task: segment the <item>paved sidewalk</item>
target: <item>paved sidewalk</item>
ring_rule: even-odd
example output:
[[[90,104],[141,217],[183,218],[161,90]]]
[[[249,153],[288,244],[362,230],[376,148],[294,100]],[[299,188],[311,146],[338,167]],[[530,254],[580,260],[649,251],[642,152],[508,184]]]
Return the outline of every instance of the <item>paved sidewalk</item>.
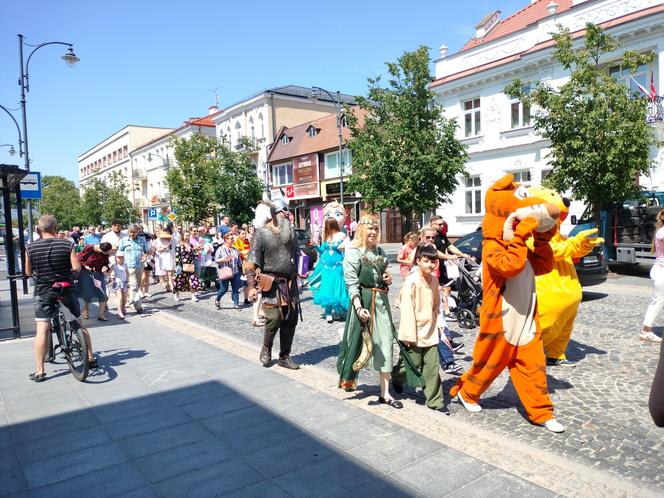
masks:
[[[0,495],[7,496],[285,496],[486,496],[556,496],[552,492],[343,401],[315,390],[274,369],[264,369],[253,362],[176,331],[149,317],[132,317],[128,323],[109,322],[93,326],[94,350],[100,353],[99,370],[84,383],[76,382],[62,362],[47,366],[49,380],[37,385],[26,378],[32,367],[31,340],[0,342],[0,447],[4,458],[0,462]]]

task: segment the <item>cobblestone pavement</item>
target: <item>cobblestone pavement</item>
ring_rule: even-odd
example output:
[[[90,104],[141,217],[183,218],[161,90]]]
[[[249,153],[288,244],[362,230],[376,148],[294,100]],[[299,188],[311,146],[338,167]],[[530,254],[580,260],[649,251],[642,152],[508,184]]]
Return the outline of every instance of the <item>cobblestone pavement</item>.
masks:
[[[603,470],[608,470],[621,477],[664,491],[664,467],[661,456],[664,445],[664,433],[653,425],[647,410],[647,400],[659,352],[657,346],[641,343],[637,336],[651,290],[646,271],[630,275],[611,275],[606,283],[590,288],[585,292],[568,352],[569,359],[577,363],[576,367],[549,368],[547,372],[550,392],[556,408],[557,417],[568,427],[563,435],[555,435],[528,422],[506,372],[500,375],[481,401],[484,411],[479,414],[471,414],[445,396],[451,415],[501,435],[568,459]],[[183,319],[213,328],[257,345],[261,345],[263,330],[251,326],[251,307],[231,310],[230,293],[222,298],[222,311],[214,310],[212,293],[203,296],[200,302],[183,301],[175,304],[171,297],[162,292],[145,301],[148,308],[169,309]],[[312,303],[310,291],[303,291],[303,322],[298,325],[293,351],[294,360],[305,365],[315,365],[334,371],[342,322],[327,324]],[[458,357],[464,367],[470,364],[476,330],[463,330],[453,321],[449,326],[465,345],[466,354]],[[393,264],[394,283],[389,294],[393,303],[402,281]],[[375,386],[378,380],[372,372],[361,372],[360,384]],[[454,384],[455,377],[443,374],[445,393]]]

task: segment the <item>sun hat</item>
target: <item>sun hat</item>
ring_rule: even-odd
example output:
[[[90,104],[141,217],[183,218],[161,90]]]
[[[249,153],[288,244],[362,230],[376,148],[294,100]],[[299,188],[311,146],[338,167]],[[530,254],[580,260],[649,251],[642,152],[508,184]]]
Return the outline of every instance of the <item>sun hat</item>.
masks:
[[[166,231],[161,231],[158,236],[159,238],[163,238],[170,239],[172,238],[172,234]]]
[[[117,251],[115,255],[117,259],[117,257],[125,257],[125,255],[124,251]]]

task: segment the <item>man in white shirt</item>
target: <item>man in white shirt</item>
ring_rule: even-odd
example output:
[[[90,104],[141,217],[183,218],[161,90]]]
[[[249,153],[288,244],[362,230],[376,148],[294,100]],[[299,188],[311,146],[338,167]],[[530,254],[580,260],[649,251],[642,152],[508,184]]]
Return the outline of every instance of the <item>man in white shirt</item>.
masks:
[[[122,225],[121,221],[117,220],[113,220],[111,230],[102,236],[101,243],[106,242],[110,243],[112,247],[112,252],[111,250],[109,261],[111,265],[115,263],[115,254],[119,247],[121,239],[128,235],[122,233]]]

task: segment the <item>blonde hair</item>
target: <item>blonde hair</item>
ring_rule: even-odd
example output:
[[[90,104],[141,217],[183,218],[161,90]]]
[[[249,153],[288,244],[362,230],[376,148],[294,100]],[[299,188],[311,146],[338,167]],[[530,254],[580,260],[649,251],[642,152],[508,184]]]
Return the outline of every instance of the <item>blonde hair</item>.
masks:
[[[377,231],[376,244],[379,245],[381,236],[379,221],[373,215],[363,215],[360,220],[352,243],[352,247],[363,248],[367,248],[367,239],[369,227],[375,226]]]
[[[403,239],[404,244],[408,243],[408,241],[412,240],[419,241],[420,237],[420,233],[418,230],[415,230],[407,232]]]

